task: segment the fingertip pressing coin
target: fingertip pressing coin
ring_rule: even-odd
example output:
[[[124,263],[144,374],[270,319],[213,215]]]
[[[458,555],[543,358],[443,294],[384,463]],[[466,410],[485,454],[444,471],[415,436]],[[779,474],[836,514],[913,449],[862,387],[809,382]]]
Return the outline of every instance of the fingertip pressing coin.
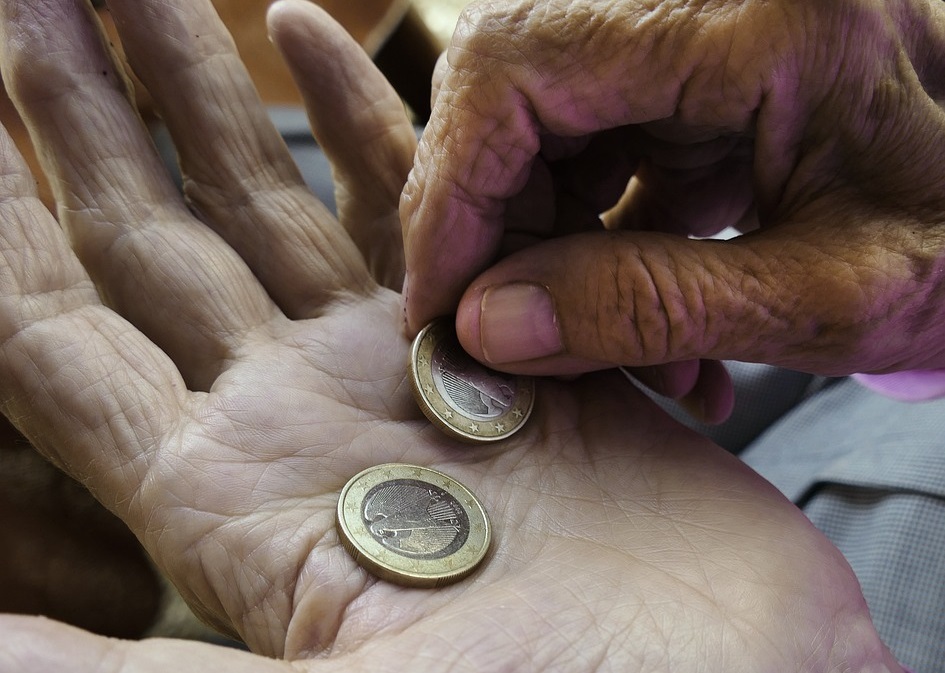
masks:
[[[521,429],[530,416],[534,401],[534,380],[530,377],[512,375],[494,371],[477,362],[464,351],[457,338],[451,320],[439,317],[428,325],[416,337],[411,350],[410,369],[412,387],[420,409],[434,425],[447,434],[459,440],[475,443],[486,443],[505,439]]]
[[[410,587],[437,587],[459,581],[473,572],[486,556],[491,542],[491,529],[486,512],[472,492],[451,477],[432,469],[402,464],[386,464],[367,469],[354,476],[342,490],[337,509],[337,525],[343,546],[364,569],[383,580]]]

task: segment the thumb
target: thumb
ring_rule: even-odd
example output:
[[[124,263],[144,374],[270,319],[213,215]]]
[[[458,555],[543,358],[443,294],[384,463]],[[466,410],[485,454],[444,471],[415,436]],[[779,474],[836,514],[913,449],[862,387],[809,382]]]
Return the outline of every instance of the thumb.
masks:
[[[468,353],[497,369],[534,375],[573,374],[615,365],[640,366],[703,358],[763,362],[828,375],[925,367],[939,335],[930,334],[942,321],[929,320],[929,311],[934,309],[933,288],[915,276],[915,260],[878,242],[883,236],[854,234],[842,227],[813,227],[798,233],[798,227],[782,226],[730,241],[700,241],[651,232],[601,232],[557,239],[531,247],[506,258],[479,276],[464,294],[457,315],[457,334]]]
[[[98,673],[102,671],[135,671],[141,673],[164,673],[171,670],[181,673],[202,673],[206,671],[226,671],[230,673],[297,673],[301,668],[288,662],[269,659],[236,649],[194,641],[163,639],[151,639],[139,641],[125,641],[106,638],[62,623],[39,617],[0,615],[0,673],[46,673],[50,671],[67,671],[71,673]]]

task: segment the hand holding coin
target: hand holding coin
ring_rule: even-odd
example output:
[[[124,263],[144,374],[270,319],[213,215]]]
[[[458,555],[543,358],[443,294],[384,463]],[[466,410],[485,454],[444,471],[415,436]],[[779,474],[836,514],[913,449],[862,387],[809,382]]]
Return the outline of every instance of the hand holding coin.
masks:
[[[177,193],[123,89],[123,79],[82,4],[71,0],[8,0],[0,4],[0,64],[4,80],[34,133],[59,203],[60,223],[33,198],[33,182],[4,134],[0,140],[0,408],[49,459],[78,479],[127,524],[200,617],[246,643],[252,653],[178,641],[113,642],[45,620],[0,617],[0,642],[16,644],[9,670],[90,672],[113,660],[141,671],[265,673],[364,671],[416,671],[590,671],[670,668],[687,673],[748,661],[743,670],[798,670],[798,665],[844,668],[846,651],[883,658],[857,583],[834,549],[791,504],[731,456],[668,419],[617,373],[598,373],[570,383],[546,380],[529,424],[498,447],[464,452],[421,416],[409,390],[398,273],[398,201],[416,141],[399,98],[356,45],[310,2],[277,2],[270,14],[272,38],[289,59],[344,197],[339,221],[310,196],[260,105],[227,35],[206,0],[108,0],[131,63],[156,100],[181,155],[188,201]],[[346,551],[335,527],[339,496],[352,476],[391,462],[420,466],[421,475],[385,476],[364,492],[359,513],[372,541],[402,556],[437,555],[473,539],[474,508],[468,509],[469,535],[462,543],[464,497],[421,471],[430,468],[462,483],[489,510],[493,533],[490,556],[469,579],[429,592],[375,579]],[[490,382],[480,381],[487,416],[514,408]],[[784,615],[801,615],[787,629]]]

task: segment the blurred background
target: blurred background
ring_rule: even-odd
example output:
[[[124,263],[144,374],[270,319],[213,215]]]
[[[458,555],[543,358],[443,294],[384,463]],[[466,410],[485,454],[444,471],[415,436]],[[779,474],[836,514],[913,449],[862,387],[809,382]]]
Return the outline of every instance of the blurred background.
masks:
[[[198,622],[174,590],[154,571],[149,559],[121,522],[98,504],[83,488],[45,462],[4,418],[0,416],[0,547],[5,551],[0,562],[0,612],[43,615],[107,635],[119,637],[172,636],[224,642],[222,638]],[[429,115],[430,77],[437,57],[447,43],[466,0],[312,0],[330,12],[361,44],[400,93],[420,125]],[[263,18],[271,0],[212,0],[230,30],[263,99],[273,109],[289,109],[301,103],[287,70],[267,37]],[[41,174],[24,127],[5,92],[0,87],[0,121],[6,127],[34,170],[41,198],[51,207],[51,193]],[[158,125],[147,92],[136,81],[135,98],[144,119]],[[117,49],[119,44],[104,1],[91,1]]]
[[[464,6],[469,3],[469,0],[415,0],[414,4],[434,34],[436,34],[445,44],[451,35],[456,22]]]

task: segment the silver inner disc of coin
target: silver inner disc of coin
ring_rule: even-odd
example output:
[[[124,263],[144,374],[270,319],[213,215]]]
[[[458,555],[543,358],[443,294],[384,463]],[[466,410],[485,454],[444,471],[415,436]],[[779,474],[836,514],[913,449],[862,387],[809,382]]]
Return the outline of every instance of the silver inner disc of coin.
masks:
[[[419,559],[439,559],[452,555],[462,547],[469,535],[469,518],[460,503],[450,494],[429,483],[411,479],[399,479],[381,483],[369,491],[363,500],[362,515],[366,528],[379,543],[405,557]]]
[[[511,408],[515,397],[515,386],[513,377],[495,372],[486,368],[469,356],[460,346],[458,340],[454,337],[442,339],[433,351],[432,366],[433,381],[444,400],[456,411],[474,419],[486,421],[502,416]]]

